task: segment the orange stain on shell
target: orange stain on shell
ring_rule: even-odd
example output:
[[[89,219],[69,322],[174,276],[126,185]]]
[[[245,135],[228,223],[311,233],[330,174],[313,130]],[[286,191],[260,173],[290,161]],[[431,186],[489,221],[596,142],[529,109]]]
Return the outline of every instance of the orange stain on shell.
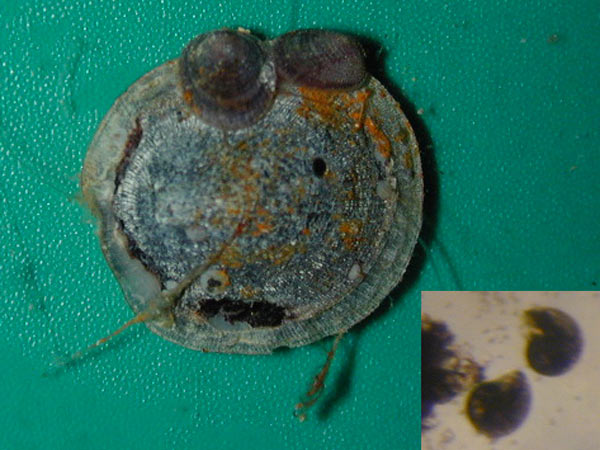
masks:
[[[302,104],[297,110],[298,114],[305,118],[310,118],[312,112],[316,112],[323,122],[333,125],[337,125],[339,121],[339,115],[336,110],[334,102],[336,95],[334,91],[302,86],[297,88],[302,96]]]
[[[342,237],[342,241],[347,250],[351,251],[355,250],[359,243],[363,238],[359,236],[362,230],[363,226],[363,222],[358,219],[351,219],[341,223],[338,228]]]
[[[391,144],[389,138],[385,134],[379,127],[371,117],[366,117],[364,124],[368,133],[371,137],[375,143],[380,154],[387,160],[391,155]]]

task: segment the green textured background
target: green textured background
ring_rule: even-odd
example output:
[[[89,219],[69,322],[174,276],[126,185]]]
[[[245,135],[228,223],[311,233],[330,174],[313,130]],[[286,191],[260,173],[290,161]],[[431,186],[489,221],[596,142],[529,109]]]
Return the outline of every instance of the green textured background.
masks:
[[[228,2],[174,1],[0,1],[0,284],[2,291],[0,318],[0,448],[16,449],[197,448],[419,448],[420,436],[419,290],[450,289],[596,289],[600,278],[599,198],[600,148],[600,6],[596,0],[504,1],[379,1],[347,0]],[[195,353],[165,342],[139,325],[102,350],[53,376],[42,377],[54,359],[91,343],[132,316],[102,256],[89,219],[77,202],[77,178],[87,146],[99,122],[118,95],[140,76],[178,53],[195,34],[223,26],[244,26],[269,37],[300,27],[325,27],[356,33],[371,40],[377,69],[400,99],[421,141],[427,188],[424,248],[419,249],[404,287],[372,317],[343,340],[322,402],[302,425],[292,415],[293,406],[325,359],[328,342],[260,357]]]

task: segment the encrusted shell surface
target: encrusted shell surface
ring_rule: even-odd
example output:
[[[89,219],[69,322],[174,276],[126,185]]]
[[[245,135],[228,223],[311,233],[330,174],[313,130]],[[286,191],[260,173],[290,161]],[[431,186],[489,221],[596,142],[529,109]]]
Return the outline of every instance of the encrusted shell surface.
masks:
[[[299,84],[286,87],[254,124],[225,131],[204,118],[186,98],[187,81],[181,78],[181,61],[175,60],[158,67],[137,81],[117,100],[104,119],[88,151],[82,175],[83,195],[98,220],[102,249],[133,310],[138,314],[160,299],[175,297],[168,310],[171,320],[147,321],[148,328],[167,339],[193,349],[234,353],[267,353],[280,346],[301,346],[348,328],[371,313],[402,277],[411,256],[421,226],[423,183],[418,147],[411,127],[399,106],[380,83],[372,78],[358,89],[338,91]]]

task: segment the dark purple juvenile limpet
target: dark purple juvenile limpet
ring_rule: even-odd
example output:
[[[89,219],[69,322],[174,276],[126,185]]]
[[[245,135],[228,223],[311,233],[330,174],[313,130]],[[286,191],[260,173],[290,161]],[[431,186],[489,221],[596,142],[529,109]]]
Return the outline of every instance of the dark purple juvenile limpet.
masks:
[[[273,52],[277,73],[281,81],[290,83],[330,89],[354,89],[360,87],[364,83],[368,76],[365,66],[365,57],[364,52],[360,44],[352,38],[343,34],[325,30],[307,29],[289,32],[274,40]]]

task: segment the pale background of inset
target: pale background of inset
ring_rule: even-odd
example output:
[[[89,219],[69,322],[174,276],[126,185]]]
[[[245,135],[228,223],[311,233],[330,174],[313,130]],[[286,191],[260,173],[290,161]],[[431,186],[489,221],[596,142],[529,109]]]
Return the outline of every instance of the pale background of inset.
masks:
[[[492,379],[516,369],[524,371],[530,386],[532,396],[529,414],[519,428],[511,434],[493,441],[475,430],[465,412],[466,393],[462,393],[447,403],[435,406],[431,420],[433,427],[422,434],[422,448],[429,450],[486,449],[533,449],[560,450],[564,449],[591,450],[599,448],[600,430],[598,423],[600,416],[600,292],[422,292],[422,312],[435,321],[444,321],[455,338],[453,344],[470,354],[484,369],[486,379]],[[573,317],[579,326],[584,340],[584,348],[579,360],[570,370],[561,376],[551,377],[540,375],[529,367],[525,356],[527,329],[523,315],[524,311],[536,305],[558,308]]]

